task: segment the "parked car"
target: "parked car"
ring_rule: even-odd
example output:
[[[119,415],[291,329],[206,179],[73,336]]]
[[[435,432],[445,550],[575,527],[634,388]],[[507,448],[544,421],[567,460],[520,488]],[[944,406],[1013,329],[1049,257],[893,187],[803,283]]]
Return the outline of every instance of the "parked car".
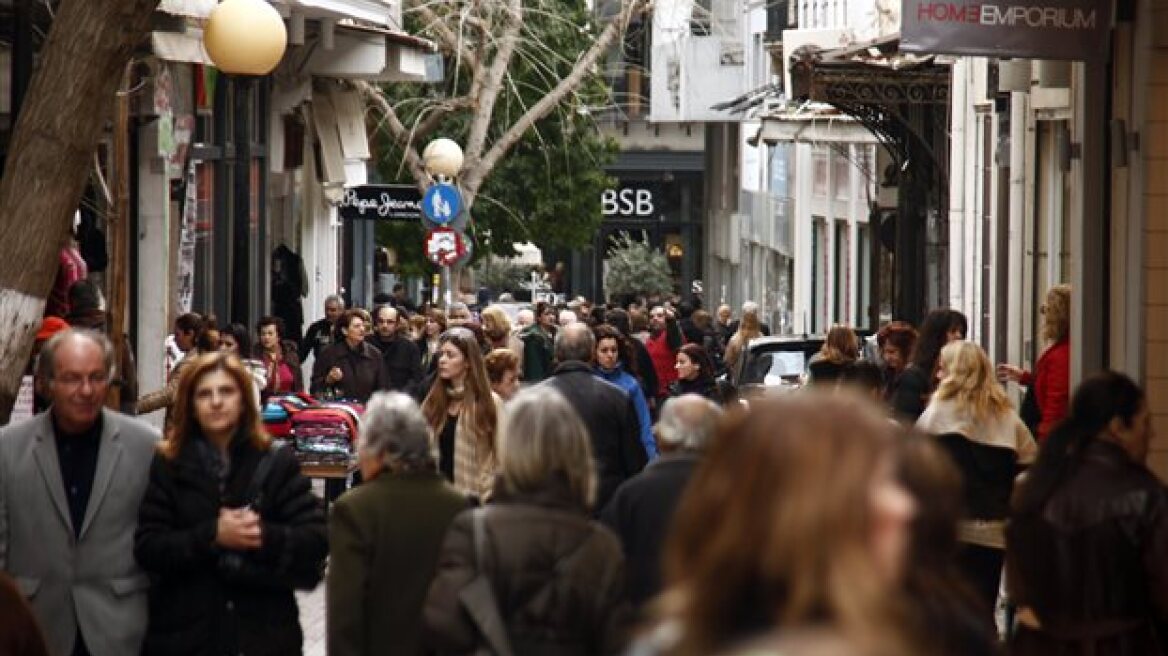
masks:
[[[751,341],[734,367],[729,370],[722,381],[724,393],[730,398],[748,399],[768,392],[796,390],[803,386],[807,380],[808,365],[813,355],[820,350],[824,342],[824,336],[772,336],[759,338]]]

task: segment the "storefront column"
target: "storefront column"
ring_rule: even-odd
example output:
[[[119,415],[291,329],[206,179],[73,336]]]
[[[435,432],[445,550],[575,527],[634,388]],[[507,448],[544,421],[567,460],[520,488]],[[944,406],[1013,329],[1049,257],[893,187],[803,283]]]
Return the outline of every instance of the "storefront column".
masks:
[[[1107,307],[1105,290],[1108,273],[1107,262],[1107,235],[1105,194],[1107,154],[1104,140],[1107,133],[1107,105],[1100,100],[1107,97],[1107,64],[1103,62],[1076,63],[1075,95],[1075,134],[1081,151],[1072,161],[1072,171],[1077,184],[1072,185],[1071,196],[1072,202],[1070,246],[1072,267],[1071,348],[1071,381],[1073,387],[1086,376],[1103,369],[1105,365],[1105,331],[1106,313],[1099,310]]]

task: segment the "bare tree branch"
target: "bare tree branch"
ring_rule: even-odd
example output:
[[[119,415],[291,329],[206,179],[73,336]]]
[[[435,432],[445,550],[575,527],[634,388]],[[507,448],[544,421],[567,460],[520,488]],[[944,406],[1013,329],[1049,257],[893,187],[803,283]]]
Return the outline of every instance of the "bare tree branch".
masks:
[[[364,81],[358,81],[354,83],[359,92],[372,102],[374,107],[380,110],[383,122],[396,142],[401,146],[403,153],[403,161],[409,169],[419,189],[423,191],[432,180],[425,169],[422,160],[409,131],[402,122],[393,107],[376,86]]]
[[[433,105],[427,109],[426,117],[418,122],[411,132],[413,143],[419,143],[425,141],[428,136],[434,132],[443,119],[453,112],[474,107],[474,99],[468,95],[447,100]]]
[[[432,31],[435,36],[440,43],[443,49],[455,54],[470,65],[473,71],[481,67],[480,59],[472,49],[468,47],[463,39],[446,24],[445,20],[424,3],[417,3],[409,7],[406,11],[415,11],[421,16],[426,25],[423,31]]]
[[[537,121],[549,114],[565,96],[577,88],[583,79],[591,72],[599,59],[624,31],[632,17],[648,9],[653,0],[625,0],[620,12],[609,22],[593,44],[577,61],[571,72],[522,116],[497,140],[493,143],[488,151],[474,167],[466,170],[462,179],[467,207],[471,206],[477,192],[488,174],[499,161]]]
[[[471,124],[465,150],[467,155],[467,164],[474,167],[482,156],[488,130],[504,77],[511,62],[523,23],[523,10],[521,0],[508,0],[506,11],[504,32],[500,39],[481,88],[481,94],[477,98],[476,114]]]

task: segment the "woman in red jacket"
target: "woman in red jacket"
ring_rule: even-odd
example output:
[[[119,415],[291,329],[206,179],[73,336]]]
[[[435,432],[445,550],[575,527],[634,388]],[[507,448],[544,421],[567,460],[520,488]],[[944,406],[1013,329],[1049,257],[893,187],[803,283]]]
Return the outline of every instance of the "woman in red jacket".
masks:
[[[1040,444],[1066,415],[1070,388],[1069,381],[1070,349],[1069,339],[1071,286],[1064,284],[1054,286],[1048,291],[1041,309],[1044,318],[1042,332],[1049,345],[1038,358],[1033,372],[1008,364],[999,364],[998,373],[1002,381],[1010,380],[1025,386],[1032,386],[1041,417],[1036,434]]]

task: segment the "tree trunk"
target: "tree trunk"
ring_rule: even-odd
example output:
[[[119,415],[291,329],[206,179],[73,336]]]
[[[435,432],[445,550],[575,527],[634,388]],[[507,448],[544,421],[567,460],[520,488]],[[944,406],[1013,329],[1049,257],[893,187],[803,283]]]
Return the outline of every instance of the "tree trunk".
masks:
[[[58,253],[84,189],[92,156],[110,111],[123,68],[136,46],[142,43],[158,0],[62,0],[17,120],[0,185],[0,395],[0,425],[7,422],[57,268]]]

